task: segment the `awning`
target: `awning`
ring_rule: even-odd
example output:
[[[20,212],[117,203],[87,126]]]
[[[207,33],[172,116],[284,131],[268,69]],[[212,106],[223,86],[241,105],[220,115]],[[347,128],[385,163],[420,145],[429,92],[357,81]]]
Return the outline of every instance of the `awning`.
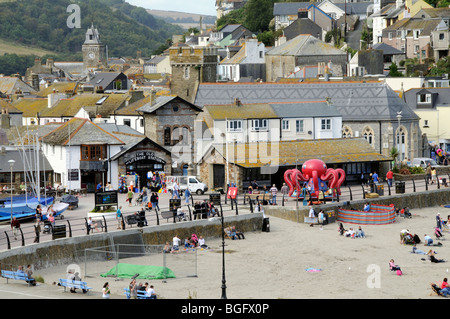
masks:
[[[310,159],[320,159],[327,165],[332,164],[370,162],[385,162],[392,161],[392,159],[379,153],[363,138],[340,138],[338,139],[324,139],[293,141],[269,142],[261,142],[228,144],[228,151],[225,144],[213,144],[214,148],[226,159],[228,155],[228,162],[246,168],[252,168],[282,166],[291,166],[300,165],[304,162]]]

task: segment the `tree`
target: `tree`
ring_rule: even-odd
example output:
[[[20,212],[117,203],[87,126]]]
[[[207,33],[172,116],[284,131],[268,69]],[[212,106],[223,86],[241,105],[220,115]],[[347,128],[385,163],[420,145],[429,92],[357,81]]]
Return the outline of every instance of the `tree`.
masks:
[[[254,32],[261,32],[268,31],[270,22],[273,17],[273,12],[274,0],[250,0],[244,5],[245,19],[245,26],[250,30]]]
[[[399,152],[397,148],[395,146],[390,149],[390,154],[389,154],[391,158],[392,158],[394,163],[396,162],[396,158],[399,156]]]
[[[392,77],[403,77],[403,75],[400,71],[399,73],[396,63],[392,63],[389,68],[390,72],[389,70],[389,76]]]

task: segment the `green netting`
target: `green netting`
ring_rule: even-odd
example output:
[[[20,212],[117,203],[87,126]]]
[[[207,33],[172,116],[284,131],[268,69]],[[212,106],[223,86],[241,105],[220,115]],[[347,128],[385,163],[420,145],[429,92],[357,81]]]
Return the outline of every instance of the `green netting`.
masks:
[[[119,263],[114,267],[106,273],[99,275],[102,277],[130,278],[138,274],[140,275],[136,279],[158,279],[175,278],[173,271],[166,267],[158,266],[139,265],[123,263]]]

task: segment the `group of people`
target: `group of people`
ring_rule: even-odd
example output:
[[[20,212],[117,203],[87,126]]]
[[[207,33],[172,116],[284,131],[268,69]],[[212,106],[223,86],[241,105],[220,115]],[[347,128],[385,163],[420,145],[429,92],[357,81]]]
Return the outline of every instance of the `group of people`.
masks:
[[[237,230],[235,226],[229,226],[231,227],[226,227],[224,230],[228,237],[232,239],[232,240],[236,240],[245,239],[245,235],[241,232]]]
[[[351,227],[350,226],[348,230],[346,230],[341,222],[340,224],[339,222],[338,231],[341,236],[343,236],[351,238],[366,238],[366,235],[361,226],[360,225],[356,231]]]
[[[147,282],[137,284],[136,279],[132,279],[132,280],[129,285],[130,298],[133,299],[137,299],[138,291],[142,291],[146,293],[144,294],[146,298],[147,299],[157,299],[157,295],[156,293],[153,285],[149,285]]]
[[[277,205],[277,199],[278,189],[274,183],[270,189],[269,189],[264,185],[261,190],[260,190],[256,181],[253,181],[248,188],[247,194],[268,194],[269,196],[269,200],[268,200],[270,205]],[[287,195],[289,190],[285,183],[284,183],[282,187],[281,191],[283,195]]]
[[[200,219],[203,217],[209,218],[217,216],[219,216],[219,212],[217,208],[215,206],[213,201],[212,200],[208,201],[207,200],[203,200],[203,202],[198,201],[194,203],[194,219]]]
[[[196,237],[198,236],[194,233],[190,236],[186,237],[183,244],[185,249],[192,248],[197,248],[208,249],[208,246],[206,244],[205,238],[202,236]],[[172,245],[168,242],[167,241],[163,249],[163,253],[178,253],[182,244],[182,242],[178,235],[175,235],[172,240]]]

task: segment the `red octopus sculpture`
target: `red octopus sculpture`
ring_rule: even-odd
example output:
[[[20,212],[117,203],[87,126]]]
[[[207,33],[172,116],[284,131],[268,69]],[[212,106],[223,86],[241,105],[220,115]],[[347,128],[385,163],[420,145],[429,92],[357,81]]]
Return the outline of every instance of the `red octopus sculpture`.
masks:
[[[297,196],[299,196],[300,190],[302,187],[303,182],[307,182],[311,183],[312,189],[317,198],[321,189],[320,185],[322,181],[328,181],[328,188],[335,189],[339,195],[340,193],[340,187],[345,179],[345,173],[343,169],[335,169],[327,168],[326,164],[322,161],[317,159],[312,159],[305,162],[302,166],[302,170],[301,172],[297,169],[286,170],[284,174],[284,179],[290,189],[289,196],[292,196],[293,192],[297,190]]]

